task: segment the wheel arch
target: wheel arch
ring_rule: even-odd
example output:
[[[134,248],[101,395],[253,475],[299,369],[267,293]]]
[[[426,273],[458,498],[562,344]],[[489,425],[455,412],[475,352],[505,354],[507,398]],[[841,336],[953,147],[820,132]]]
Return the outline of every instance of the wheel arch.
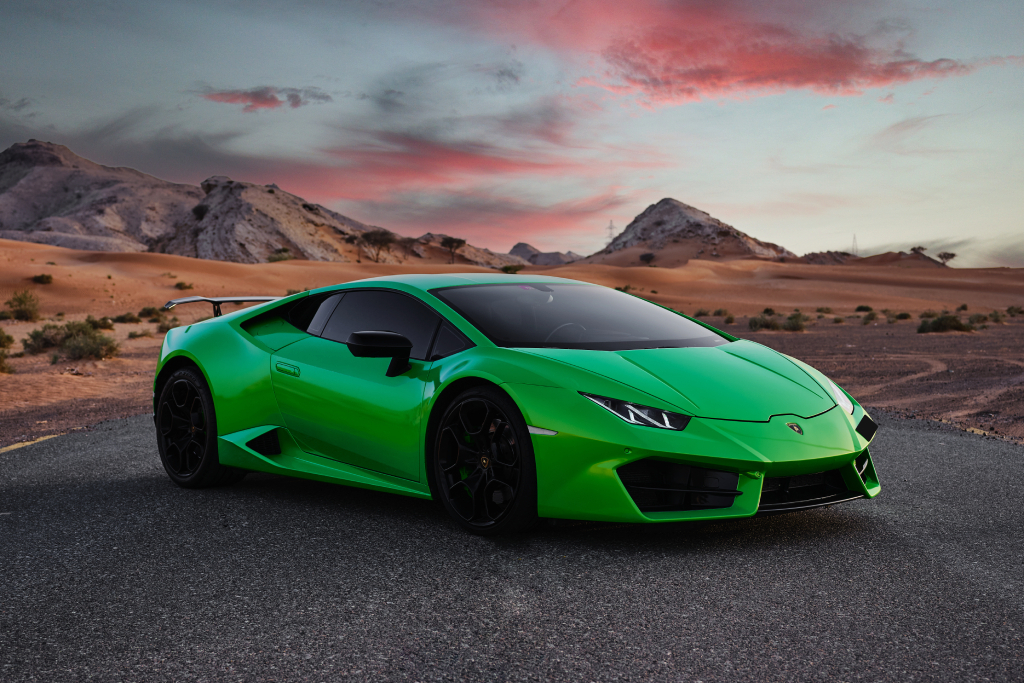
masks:
[[[432,498],[437,499],[436,484],[431,463],[437,426],[451,402],[461,393],[473,387],[484,386],[492,387],[506,394],[512,402],[518,406],[514,399],[500,384],[485,378],[477,376],[463,376],[449,383],[438,394],[431,406],[424,437],[423,462],[426,479]]]
[[[210,388],[212,396],[212,387],[209,376],[199,362],[193,357],[185,352],[179,352],[178,354],[166,360],[158,372],[154,381],[153,402],[154,420],[156,414],[157,402],[165,384],[170,376],[179,369],[186,368],[193,368],[199,371]]]

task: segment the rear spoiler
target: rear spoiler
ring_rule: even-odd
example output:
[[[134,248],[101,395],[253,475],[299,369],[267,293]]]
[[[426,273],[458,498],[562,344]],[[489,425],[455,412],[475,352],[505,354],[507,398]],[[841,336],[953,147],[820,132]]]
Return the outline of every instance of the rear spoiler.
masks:
[[[210,297],[192,296],[168,301],[163,307],[168,310],[180,304],[185,304],[203,302],[212,304],[214,317],[222,316],[221,305],[229,303],[261,303],[275,301],[283,297],[254,296],[242,297]]]

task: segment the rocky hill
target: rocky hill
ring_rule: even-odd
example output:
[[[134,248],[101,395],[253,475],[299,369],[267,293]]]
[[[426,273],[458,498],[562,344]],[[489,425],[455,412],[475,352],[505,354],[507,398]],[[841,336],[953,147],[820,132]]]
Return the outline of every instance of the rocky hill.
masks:
[[[545,266],[551,266],[562,265],[583,259],[582,256],[573,252],[542,252],[531,245],[524,242],[519,242],[510,250],[509,254],[519,258],[532,265]]]
[[[360,239],[369,230],[380,230],[284,191],[274,185],[257,185],[214,175],[198,187],[168,182],[131,169],[106,167],[84,159],[63,146],[35,140],[13,145],[0,154],[0,238],[35,242],[77,249],[125,252],[156,252],[243,263],[255,263],[292,258],[339,262],[367,260],[368,254]],[[412,240],[392,233],[397,243],[377,257],[381,262],[398,263],[407,258],[440,263],[449,261],[449,252],[440,248],[440,236],[429,234]],[[465,245],[456,253],[456,262],[493,267],[527,263],[519,258]]]
[[[754,258],[777,261],[796,259],[796,255],[783,247],[754,238],[696,208],[670,198],[666,198],[650,206],[633,220],[606,248],[587,258],[587,262],[621,266],[651,264],[666,267],[681,265],[691,259],[726,260]]]
[[[814,252],[803,255],[797,261],[813,265],[859,265],[909,267],[948,267],[943,263],[920,252],[911,250],[910,252],[886,252],[869,256],[861,257],[845,252],[828,251],[824,252]]]

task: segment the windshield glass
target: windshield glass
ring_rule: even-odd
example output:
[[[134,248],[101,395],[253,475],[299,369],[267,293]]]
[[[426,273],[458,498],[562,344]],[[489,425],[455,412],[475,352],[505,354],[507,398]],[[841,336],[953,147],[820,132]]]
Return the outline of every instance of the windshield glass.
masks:
[[[671,347],[707,347],[728,343],[728,339],[680,315],[634,296],[608,288],[584,284],[515,284],[509,283],[462,286],[432,290],[433,294],[458,312],[497,345],[507,347],[538,347],[616,351],[620,350]]]

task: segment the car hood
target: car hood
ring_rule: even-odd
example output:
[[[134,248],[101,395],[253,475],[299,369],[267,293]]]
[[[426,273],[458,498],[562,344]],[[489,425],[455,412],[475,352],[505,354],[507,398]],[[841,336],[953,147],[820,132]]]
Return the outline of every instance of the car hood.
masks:
[[[656,397],[698,417],[748,421],[767,421],[774,415],[790,414],[802,417],[817,415],[833,407],[835,403],[824,388],[786,356],[754,342],[741,340],[717,347],[701,348],[666,348],[620,351],[605,351],[558,349],[520,349],[526,352],[562,362],[622,383]],[[579,390],[588,391],[581,383]]]

